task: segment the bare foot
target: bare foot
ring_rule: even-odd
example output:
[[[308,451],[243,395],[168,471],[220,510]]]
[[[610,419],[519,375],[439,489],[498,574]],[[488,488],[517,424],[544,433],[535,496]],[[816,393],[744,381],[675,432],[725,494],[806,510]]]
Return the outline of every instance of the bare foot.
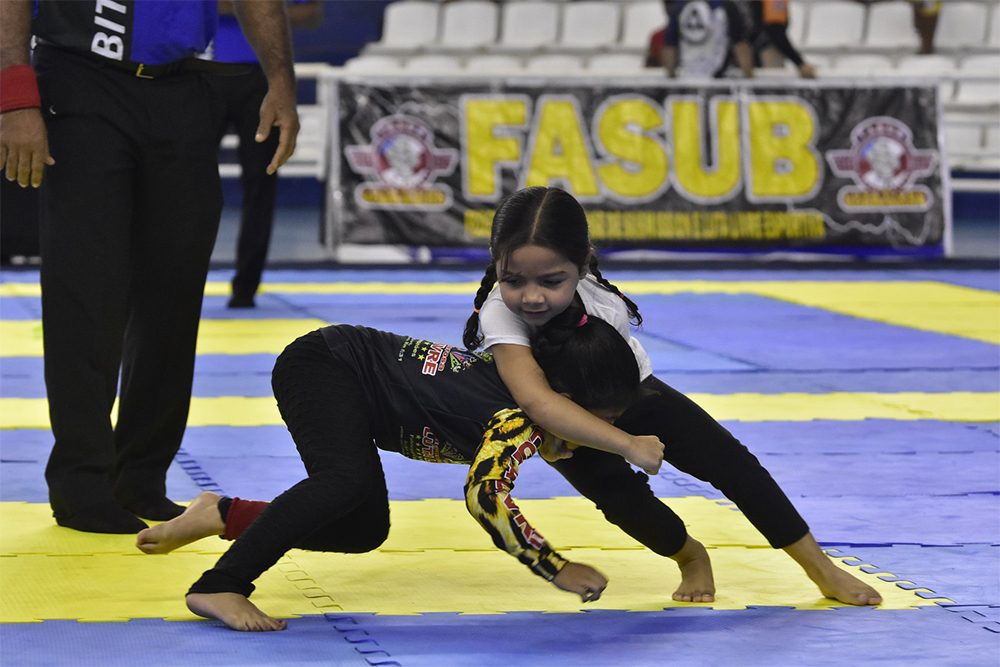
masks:
[[[287,628],[287,621],[272,618],[261,611],[246,597],[237,593],[224,592],[209,594],[193,593],[186,595],[186,602],[189,610],[200,616],[221,621],[233,630],[256,632],[281,631]]]
[[[813,579],[824,596],[844,603],[861,606],[882,604],[882,597],[875,589],[849,573],[833,565],[830,569],[824,567],[824,572]]]
[[[137,534],[136,545],[138,549],[148,554],[165,554],[180,547],[208,536],[223,534],[225,527],[218,509],[219,495],[207,491],[199,494],[181,515],[165,523],[144,529]]]
[[[676,601],[695,602],[713,602],[715,590],[713,574],[709,555],[703,545],[689,536],[683,548],[671,558],[677,562],[681,572],[681,584],[673,594],[672,599]]]

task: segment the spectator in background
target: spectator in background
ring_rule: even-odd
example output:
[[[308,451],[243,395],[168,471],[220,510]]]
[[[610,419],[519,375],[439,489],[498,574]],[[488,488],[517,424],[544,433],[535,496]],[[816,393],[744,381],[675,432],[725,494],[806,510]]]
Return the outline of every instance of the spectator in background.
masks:
[[[231,128],[239,138],[238,159],[241,169],[242,207],[236,254],[236,269],[231,288],[230,308],[251,308],[255,306],[255,297],[266,260],[272,232],[277,184],[277,172],[268,172],[267,167],[277,148],[278,136],[274,132],[261,143],[255,140],[260,107],[268,90],[267,79],[252,48],[243,33],[235,15],[232,0],[219,0],[219,24],[212,50],[214,61],[249,64],[252,68],[246,75],[211,78],[211,85],[218,97],[220,117],[218,123],[219,141]],[[286,0],[289,21],[292,28],[317,28],[322,20],[322,9],[318,0]]]
[[[647,68],[664,68],[664,63],[663,56],[666,25],[651,33],[644,65]],[[665,17],[669,18],[675,4],[675,0],[663,0],[665,11]]]
[[[669,77],[720,78],[728,75],[728,71],[734,60],[746,78],[753,78],[753,59],[752,50],[747,39],[747,28],[741,11],[733,0],[680,0],[675,2],[668,19],[664,40],[663,61]]]
[[[793,63],[803,78],[816,78],[816,68],[803,60],[802,55],[790,41],[787,32],[789,21],[789,0],[751,0],[748,2],[752,29],[751,44],[753,48],[756,64],[768,67],[779,67],[783,65],[782,56]]]

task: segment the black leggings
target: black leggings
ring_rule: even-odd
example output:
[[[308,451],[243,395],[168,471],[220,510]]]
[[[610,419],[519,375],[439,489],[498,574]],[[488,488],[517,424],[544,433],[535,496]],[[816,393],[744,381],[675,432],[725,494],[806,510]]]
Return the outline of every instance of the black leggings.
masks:
[[[252,582],[292,548],[343,553],[364,553],[375,549],[385,541],[389,528],[389,505],[385,480],[374,439],[369,408],[359,378],[350,367],[334,358],[320,331],[309,333],[290,344],[278,358],[272,372],[272,387],[281,414],[305,465],[308,477],[275,498],[211,569],[192,586],[188,593],[236,592],[248,597],[254,589]]]
[[[808,526],[767,471],[747,448],[693,401],[651,375],[642,383],[642,396],[614,424],[632,435],[656,435],[665,445],[664,460],[679,470],[711,484],[737,505],[774,548],[783,548],[799,540],[808,532]],[[635,472],[622,457],[589,448],[578,448],[572,457],[552,464],[580,493],[593,501],[609,521],[658,554],[670,557],[683,547],[687,534],[683,521],[652,494],[645,473]]]

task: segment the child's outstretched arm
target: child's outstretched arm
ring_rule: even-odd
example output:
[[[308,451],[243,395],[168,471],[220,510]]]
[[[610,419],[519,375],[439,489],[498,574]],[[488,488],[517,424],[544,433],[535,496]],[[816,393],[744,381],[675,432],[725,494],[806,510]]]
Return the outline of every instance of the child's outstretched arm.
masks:
[[[522,515],[511,494],[520,464],[538,451],[546,437],[540,429],[529,421],[521,410],[502,410],[496,414],[487,426],[482,442],[471,466],[465,487],[467,509],[489,534],[495,546],[508,552],[535,573],[562,590],[578,594],[584,603],[599,599],[607,584],[607,579],[595,569],[587,565],[566,560],[550,546],[543,536],[534,529]]]
[[[651,475],[657,473],[663,461],[663,445],[656,436],[633,436],[600,419],[564,396],[552,390],[529,347],[515,344],[497,344],[489,348],[495,359],[501,378],[517,404],[536,424],[553,435],[564,440],[622,456]]]

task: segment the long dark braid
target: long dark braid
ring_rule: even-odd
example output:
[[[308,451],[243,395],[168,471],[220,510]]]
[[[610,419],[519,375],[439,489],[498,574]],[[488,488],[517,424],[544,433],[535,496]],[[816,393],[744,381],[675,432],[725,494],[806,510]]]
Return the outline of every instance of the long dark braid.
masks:
[[[619,288],[603,277],[598,267],[598,260],[595,254],[590,258],[589,267],[589,271],[597,280],[602,286],[618,295],[624,302],[626,306],[630,317],[630,321],[636,326],[641,326],[643,319],[636,304],[619,289]]]
[[[479,312],[496,282],[497,273],[495,263],[491,262],[486,269],[474,301],[474,310],[466,323],[463,335],[463,344],[467,350],[473,350],[479,347],[483,341],[483,337],[479,330],[480,318]]]

